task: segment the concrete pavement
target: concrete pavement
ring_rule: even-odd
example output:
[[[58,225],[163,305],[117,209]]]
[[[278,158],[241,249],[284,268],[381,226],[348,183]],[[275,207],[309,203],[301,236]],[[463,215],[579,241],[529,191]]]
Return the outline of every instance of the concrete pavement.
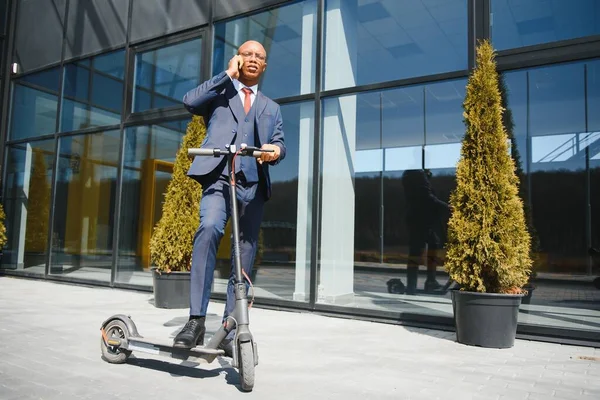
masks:
[[[52,282],[0,277],[0,400],[23,399],[233,399],[237,398],[278,399],[600,399],[600,349],[518,340],[513,348],[501,350],[477,348],[456,343],[454,333],[327,317],[314,314],[257,309],[251,309],[251,329],[259,345],[260,363],[256,368],[256,385],[252,393],[240,392],[238,370],[232,369],[229,358],[219,358],[210,365],[186,367],[174,360],[138,353],[124,365],[110,365],[100,358],[100,323],[112,314],[123,313],[131,315],[141,334],[147,337],[172,338],[187,320],[187,310],[162,310],[152,306],[152,294],[123,290],[62,284]],[[207,330],[215,332],[220,321],[223,303],[210,303]]]

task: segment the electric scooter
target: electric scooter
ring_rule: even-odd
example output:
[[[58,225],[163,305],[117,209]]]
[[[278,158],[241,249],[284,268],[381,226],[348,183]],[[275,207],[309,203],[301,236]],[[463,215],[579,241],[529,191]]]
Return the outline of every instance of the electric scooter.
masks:
[[[241,260],[239,248],[239,221],[236,197],[235,166],[235,157],[240,156],[260,157],[261,152],[269,151],[242,144],[239,150],[233,145],[228,145],[225,149],[189,148],[187,154],[197,156],[211,156],[215,157],[226,156],[230,181],[231,212],[235,271],[235,308],[205,346],[197,346],[191,349],[174,348],[169,341],[145,338],[138,333],[136,326],[131,317],[123,314],[117,314],[110,317],[101,324],[101,347],[102,355],[105,361],[116,364],[125,363],[128,358],[134,351],[147,353],[176,359],[193,361],[202,364],[211,363],[219,356],[224,355],[224,350],[219,348],[220,343],[236,327],[236,334],[233,342],[233,367],[238,369],[240,376],[242,390],[250,391],[254,388],[255,367],[258,363],[258,356],[257,345],[249,329],[249,308],[246,285],[244,279],[245,274],[241,266]]]

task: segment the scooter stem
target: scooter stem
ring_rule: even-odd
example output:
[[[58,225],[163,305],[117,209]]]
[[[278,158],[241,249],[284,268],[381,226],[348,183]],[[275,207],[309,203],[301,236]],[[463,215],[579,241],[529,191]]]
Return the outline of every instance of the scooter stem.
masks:
[[[236,284],[237,283],[243,282],[242,272],[241,257],[239,243],[239,224],[238,215],[237,196],[236,189],[235,172],[233,169],[233,157],[235,156],[236,148],[233,144],[229,150],[228,159],[227,163],[230,180],[231,216],[233,235],[233,246]]]

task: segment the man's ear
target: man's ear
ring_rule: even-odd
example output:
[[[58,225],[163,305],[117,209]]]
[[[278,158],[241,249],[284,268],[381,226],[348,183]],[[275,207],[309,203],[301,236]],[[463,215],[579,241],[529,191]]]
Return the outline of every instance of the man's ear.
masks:
[[[263,73],[266,69],[267,65],[266,61],[263,65],[263,69],[262,71]]]

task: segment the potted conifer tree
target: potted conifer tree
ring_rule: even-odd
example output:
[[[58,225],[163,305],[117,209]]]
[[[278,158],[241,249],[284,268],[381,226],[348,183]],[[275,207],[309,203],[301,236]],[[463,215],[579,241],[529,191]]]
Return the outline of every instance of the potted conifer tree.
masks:
[[[503,124],[501,98],[495,60],[495,52],[489,41],[481,41],[477,49],[476,66],[470,75],[463,107],[466,130],[456,171],[457,185],[450,197],[451,215],[448,226],[448,237],[445,267],[451,278],[459,284],[461,289],[452,292],[452,298],[457,341],[465,344],[497,348],[513,347],[516,334],[519,307],[531,269],[530,246],[531,239],[527,229],[522,201],[519,195],[519,184],[514,161],[509,152],[508,136]]]
[[[188,154],[188,149],[200,147],[206,135],[206,130],[202,118],[194,115],[187,128],[182,145],[176,155],[172,177],[167,187],[162,210],[162,215],[151,236],[150,245],[151,260],[155,266],[152,270],[153,277],[154,303],[157,308],[185,308],[189,306],[190,276],[191,260],[194,235],[199,225],[199,204],[202,193],[201,186],[194,180],[189,178],[186,174],[191,164],[191,160]]]

